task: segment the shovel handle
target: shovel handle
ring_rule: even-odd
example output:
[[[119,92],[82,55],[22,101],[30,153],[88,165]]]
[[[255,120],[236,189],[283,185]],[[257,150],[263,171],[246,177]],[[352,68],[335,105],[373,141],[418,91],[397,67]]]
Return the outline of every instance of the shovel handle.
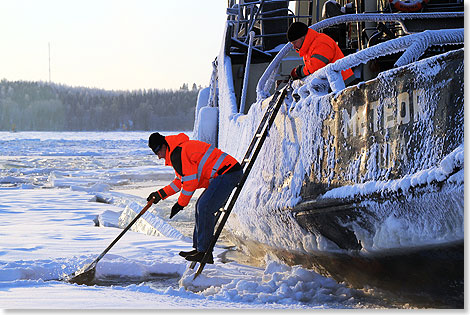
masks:
[[[154,198],[152,198],[152,199],[148,201],[146,205],[137,215],[116,238],[90,265],[91,266],[95,266],[98,261],[102,259],[102,258],[117,242],[132,226],[152,205],[154,200]]]
[[[146,206],[142,209],[138,215],[140,216],[144,214],[152,205],[155,198],[153,198],[147,202]]]

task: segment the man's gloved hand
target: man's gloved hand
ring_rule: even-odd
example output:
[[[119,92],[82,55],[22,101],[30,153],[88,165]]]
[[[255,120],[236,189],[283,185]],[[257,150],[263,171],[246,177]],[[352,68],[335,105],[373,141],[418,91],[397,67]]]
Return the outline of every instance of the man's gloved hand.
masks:
[[[153,203],[156,204],[161,200],[161,198],[158,192],[156,191],[154,192],[153,192],[147,197],[147,201],[149,201],[154,198],[154,199]]]
[[[178,204],[178,202],[174,204],[171,210],[170,219],[175,216],[178,212],[182,210],[184,207]]]
[[[293,81],[294,80],[301,79],[305,77],[305,75],[303,71],[304,70],[304,66],[302,65],[298,65],[297,67],[293,68],[290,74],[290,79],[291,77]]]
[[[294,80],[300,79],[299,78],[299,77],[297,73],[297,67],[295,68],[293,68],[290,74],[290,77]]]

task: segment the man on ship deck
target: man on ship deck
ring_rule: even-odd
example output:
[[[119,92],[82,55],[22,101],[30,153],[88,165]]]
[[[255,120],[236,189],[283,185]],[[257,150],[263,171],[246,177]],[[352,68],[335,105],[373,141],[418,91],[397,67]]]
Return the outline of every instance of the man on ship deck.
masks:
[[[172,166],[175,171],[176,177],[170,184],[159,190],[151,193],[146,200],[150,201],[154,197],[154,204],[181,191],[178,200],[171,209],[170,219],[186,206],[197,188],[206,188],[196,202],[195,223],[193,238],[193,251],[179,253],[189,261],[201,261],[210,244],[214,232],[215,220],[215,213],[221,208],[241,179],[243,174],[242,168],[236,159],[210,144],[200,141],[192,140],[184,133],[164,137],[158,133],[150,134],[148,145],[159,158],[165,158],[165,166]],[[211,252],[208,263],[213,263],[213,257]]]
[[[287,34],[288,41],[292,44],[294,48],[304,60],[304,65],[300,65],[293,69],[292,70],[290,75],[293,80],[301,79],[313,73],[326,65],[344,57],[344,55],[337,44],[332,38],[325,34],[316,32],[315,30],[311,29],[305,24],[301,22],[293,22],[289,28]],[[357,81],[352,70],[348,69],[341,72],[346,87],[352,85]]]

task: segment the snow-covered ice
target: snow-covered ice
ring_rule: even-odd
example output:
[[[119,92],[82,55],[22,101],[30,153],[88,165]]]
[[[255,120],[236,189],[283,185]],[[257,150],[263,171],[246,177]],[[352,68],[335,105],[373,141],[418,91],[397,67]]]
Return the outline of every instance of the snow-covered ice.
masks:
[[[192,248],[191,235],[194,201],[172,221],[168,219],[169,210],[178,196],[173,196],[153,207],[111,250],[97,265],[97,284],[93,286],[71,284],[56,280],[73,272],[95,259],[112,241],[129,221],[146,203],[145,196],[172,180],[173,174],[147,147],[148,132],[86,132],[82,133],[62,132],[0,132],[0,307],[4,309],[189,309],[197,308],[222,309],[263,309],[284,308],[293,309],[378,307],[379,303],[362,291],[354,290],[314,272],[297,266],[287,266],[270,257],[265,257],[266,263],[260,267],[249,266],[233,261],[222,261],[221,255],[226,249],[218,246],[215,251],[215,264],[207,266],[202,275],[193,281],[193,271],[187,269],[188,264],[177,252]]]

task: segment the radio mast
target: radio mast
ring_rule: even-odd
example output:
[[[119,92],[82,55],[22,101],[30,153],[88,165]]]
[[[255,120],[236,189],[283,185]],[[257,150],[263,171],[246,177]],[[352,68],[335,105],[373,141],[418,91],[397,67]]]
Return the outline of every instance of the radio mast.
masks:
[[[51,74],[50,59],[50,42],[48,42],[48,47],[49,63],[49,83],[51,83]]]

